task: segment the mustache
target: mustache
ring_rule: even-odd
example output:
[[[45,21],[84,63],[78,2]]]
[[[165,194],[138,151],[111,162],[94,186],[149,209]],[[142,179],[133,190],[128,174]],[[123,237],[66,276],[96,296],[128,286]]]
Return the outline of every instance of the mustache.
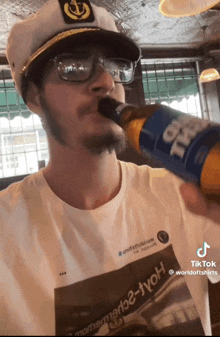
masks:
[[[85,116],[95,112],[98,112],[98,105],[91,106],[91,104],[87,105],[89,104],[85,104],[81,106],[80,106],[78,110],[79,117],[82,118]]]
[[[81,120],[84,116],[85,116],[92,113],[97,112],[98,112],[98,104],[94,104],[92,105],[87,103],[86,105],[86,103],[82,105],[78,108],[78,115]]]
[[[109,98],[111,97],[107,95],[102,97],[97,98],[97,100],[95,102],[91,103],[85,103],[80,106],[78,110],[79,116],[79,118],[82,118],[87,115],[91,113],[95,113],[95,112],[99,113],[103,116],[104,115],[100,113],[99,109],[99,105],[100,101],[104,98]]]

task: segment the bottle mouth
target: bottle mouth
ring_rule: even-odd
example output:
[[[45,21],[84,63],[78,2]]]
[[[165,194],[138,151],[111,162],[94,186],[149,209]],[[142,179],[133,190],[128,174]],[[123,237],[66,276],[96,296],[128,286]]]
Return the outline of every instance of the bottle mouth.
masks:
[[[109,97],[105,97],[100,100],[98,106],[98,110],[103,116],[112,120],[116,122],[119,122],[120,117],[120,113],[117,112],[117,108],[120,104],[124,104],[116,100],[108,96]]]

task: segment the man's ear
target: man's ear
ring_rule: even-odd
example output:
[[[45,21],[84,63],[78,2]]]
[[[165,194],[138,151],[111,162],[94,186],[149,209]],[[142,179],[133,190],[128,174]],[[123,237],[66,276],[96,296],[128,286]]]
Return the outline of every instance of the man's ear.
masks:
[[[26,104],[29,110],[36,114],[40,116],[42,115],[42,110],[40,102],[40,92],[36,85],[31,82],[29,84],[28,91],[26,97]]]

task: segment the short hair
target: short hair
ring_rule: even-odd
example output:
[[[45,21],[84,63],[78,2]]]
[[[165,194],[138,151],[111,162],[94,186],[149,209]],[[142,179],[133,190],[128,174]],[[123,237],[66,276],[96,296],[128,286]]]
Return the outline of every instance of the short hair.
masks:
[[[49,62],[50,58],[48,57],[37,61],[33,64],[32,64],[28,70],[27,74],[23,75],[22,80],[22,90],[21,95],[26,105],[27,103],[27,96],[29,89],[30,83],[33,83],[39,90],[43,90],[45,80],[46,76],[51,68],[52,64],[52,63]]]

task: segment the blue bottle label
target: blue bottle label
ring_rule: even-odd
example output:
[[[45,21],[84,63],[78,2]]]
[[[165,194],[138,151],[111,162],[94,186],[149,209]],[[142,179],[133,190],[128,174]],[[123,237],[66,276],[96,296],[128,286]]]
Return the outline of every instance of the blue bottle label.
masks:
[[[198,118],[175,110],[165,106],[164,106],[154,113],[144,125],[140,134],[140,149],[144,155],[151,156],[160,161],[164,167],[173,172],[185,180],[191,181],[199,184],[203,165],[211,148],[220,140],[220,125],[212,123],[210,121]]]

